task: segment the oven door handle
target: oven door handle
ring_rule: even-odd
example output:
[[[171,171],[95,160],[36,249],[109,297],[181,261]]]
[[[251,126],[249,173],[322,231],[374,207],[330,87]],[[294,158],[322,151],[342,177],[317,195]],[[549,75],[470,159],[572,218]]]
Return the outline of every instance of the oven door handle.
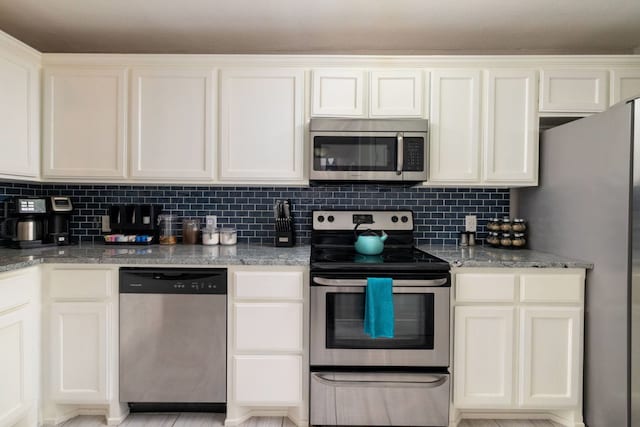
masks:
[[[365,387],[388,388],[394,388],[401,387],[405,388],[409,387],[424,388],[435,388],[440,386],[447,380],[447,376],[427,376],[424,380],[402,381],[389,381],[355,380],[335,380],[327,378],[324,374],[318,373],[312,373],[311,376],[319,382],[333,387],[340,386]]]
[[[367,280],[349,279],[331,279],[320,277],[313,277],[313,283],[323,286],[354,287],[366,287],[367,283]],[[445,285],[448,279],[446,278],[438,278],[440,279],[420,280],[393,280],[393,285],[400,287],[435,287]]]

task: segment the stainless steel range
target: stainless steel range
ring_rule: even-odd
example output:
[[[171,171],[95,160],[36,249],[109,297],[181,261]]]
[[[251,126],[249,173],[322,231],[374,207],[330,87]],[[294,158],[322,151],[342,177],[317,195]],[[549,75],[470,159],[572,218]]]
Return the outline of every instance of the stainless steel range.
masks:
[[[412,211],[314,211],[311,254],[310,380],[311,406],[311,425],[380,425],[447,426],[449,411],[449,332],[450,276],[448,263],[414,247]],[[365,295],[368,278],[391,278],[395,333],[392,338],[372,338],[364,332]],[[384,243],[384,251],[379,255],[359,255],[354,248],[354,229],[359,223],[358,231],[368,228],[375,232],[385,231],[389,236]]]

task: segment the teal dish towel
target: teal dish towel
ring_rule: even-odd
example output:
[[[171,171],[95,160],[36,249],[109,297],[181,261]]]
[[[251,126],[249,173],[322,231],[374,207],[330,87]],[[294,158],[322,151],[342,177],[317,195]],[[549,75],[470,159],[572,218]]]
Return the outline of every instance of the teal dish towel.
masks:
[[[384,337],[385,338],[394,338],[394,317],[393,294],[393,282],[391,278],[367,278],[367,284],[365,298],[364,332],[374,338]]]

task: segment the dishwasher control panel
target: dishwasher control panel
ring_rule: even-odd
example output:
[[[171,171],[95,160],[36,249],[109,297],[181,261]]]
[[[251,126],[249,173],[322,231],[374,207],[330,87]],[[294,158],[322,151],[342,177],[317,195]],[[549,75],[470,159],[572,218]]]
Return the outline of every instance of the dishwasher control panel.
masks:
[[[227,294],[227,269],[201,269],[179,268],[146,268],[124,267],[120,269],[119,280],[120,293],[178,294]]]

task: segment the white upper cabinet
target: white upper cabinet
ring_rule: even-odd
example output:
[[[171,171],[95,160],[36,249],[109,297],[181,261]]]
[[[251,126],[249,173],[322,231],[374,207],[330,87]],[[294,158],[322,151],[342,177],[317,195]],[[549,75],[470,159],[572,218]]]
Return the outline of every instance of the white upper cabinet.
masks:
[[[542,69],[540,79],[541,85],[540,112],[560,113],[565,112],[573,113],[578,112],[599,112],[604,110],[609,106],[608,89],[609,80],[607,71],[601,70],[573,69]]]
[[[44,112],[43,173],[45,177],[54,178],[60,177],[73,178],[124,178],[125,174],[126,71],[124,67],[102,67],[72,67],[68,68],[54,67],[46,68],[44,72]]]
[[[40,122],[39,118],[40,104],[40,90],[39,83],[40,55],[20,43],[14,39],[0,32],[0,153],[0,176],[24,178],[36,178],[39,172]]]
[[[431,104],[429,166],[430,181],[434,183],[446,182],[451,183],[477,183],[480,179],[480,142],[481,72],[476,70],[436,70],[431,73]]]
[[[311,116],[340,116],[365,117],[366,113],[364,109],[366,104],[364,87],[365,87],[366,72],[362,70],[342,69],[314,69],[312,73]]]
[[[132,177],[138,178],[211,181],[213,177],[213,136],[215,132],[213,121],[215,117],[212,101],[215,84],[213,69],[208,67],[174,68],[137,68],[132,71],[130,124],[131,128],[131,159],[130,172]]]
[[[248,68],[246,69],[226,69],[221,71],[220,115],[220,168],[219,179],[223,181],[244,182],[301,182],[304,178],[303,170],[304,128],[304,71],[300,69],[274,68]]]
[[[483,171],[483,181],[487,183],[506,184],[537,184],[538,156],[538,149],[537,84],[536,72],[531,70],[488,70],[486,82],[484,139],[485,143]]]
[[[370,117],[423,117],[424,113],[424,78],[422,70],[391,70],[387,71],[371,71],[370,76]]]
[[[640,97],[640,69],[636,68],[637,69],[617,69],[611,70],[611,100],[610,104],[612,105],[620,101],[634,97]]]

